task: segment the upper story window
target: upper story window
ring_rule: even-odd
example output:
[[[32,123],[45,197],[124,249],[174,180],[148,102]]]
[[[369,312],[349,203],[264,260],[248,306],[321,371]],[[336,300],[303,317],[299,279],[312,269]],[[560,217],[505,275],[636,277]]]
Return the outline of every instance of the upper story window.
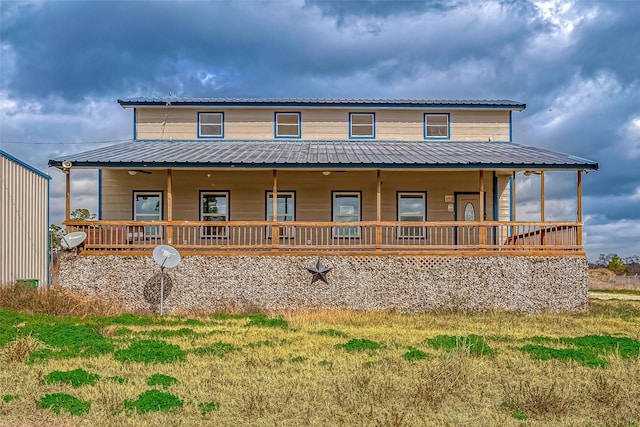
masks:
[[[449,113],[425,113],[424,118],[424,133],[425,139],[449,139],[450,137]]]
[[[224,137],[224,113],[220,112],[200,112],[198,115],[198,138],[220,138]]]
[[[275,112],[275,123],[274,136],[277,138],[301,138],[301,113],[297,112],[288,112],[284,113],[280,112]]]
[[[375,113],[349,113],[349,138],[375,138]]]

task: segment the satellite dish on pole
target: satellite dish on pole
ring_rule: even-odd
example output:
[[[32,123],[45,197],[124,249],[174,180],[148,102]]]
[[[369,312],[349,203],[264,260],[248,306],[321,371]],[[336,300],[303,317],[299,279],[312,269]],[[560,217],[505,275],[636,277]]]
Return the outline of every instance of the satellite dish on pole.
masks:
[[[84,242],[87,236],[86,232],[78,231],[79,232],[74,232],[64,235],[60,236],[60,245],[62,249],[69,250],[79,246]]]
[[[164,268],[175,268],[180,262],[181,258],[179,252],[174,248],[168,245],[160,245],[153,249],[153,260],[160,266],[161,270],[160,304],[160,315],[163,316],[164,279]]]

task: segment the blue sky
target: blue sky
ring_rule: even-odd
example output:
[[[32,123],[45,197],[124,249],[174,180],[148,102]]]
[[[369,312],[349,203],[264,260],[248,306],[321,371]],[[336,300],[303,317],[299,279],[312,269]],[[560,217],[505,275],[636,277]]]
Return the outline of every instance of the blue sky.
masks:
[[[587,254],[594,260],[601,253],[615,252],[627,257],[640,253],[640,0],[585,1],[354,1],[287,0],[271,1],[1,1],[0,6],[0,145],[5,151],[52,175],[51,221],[60,223],[64,214],[64,181],[61,173],[47,167],[48,159],[132,138],[132,110],[121,110],[115,99],[140,96],[228,97],[325,97],[455,99],[511,99],[528,104],[526,111],[514,114],[514,141],[588,158],[600,162],[600,170],[584,177],[584,212]],[[546,178],[546,219],[572,220],[576,213],[575,174],[549,173]],[[539,219],[539,177],[518,178],[518,219]],[[74,173],[72,209],[82,207],[96,211],[96,172],[85,171]]]

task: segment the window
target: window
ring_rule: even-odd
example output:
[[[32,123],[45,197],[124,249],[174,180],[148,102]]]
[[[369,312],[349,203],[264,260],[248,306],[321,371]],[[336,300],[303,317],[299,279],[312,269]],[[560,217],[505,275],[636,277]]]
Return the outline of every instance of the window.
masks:
[[[361,215],[360,192],[333,192],[332,221],[337,222],[357,222],[361,220]],[[360,236],[360,227],[356,226],[335,226],[333,229],[333,237],[347,237],[356,238]]]
[[[216,112],[206,113],[202,112],[198,114],[198,138],[222,138],[224,135],[223,129],[224,117],[224,113],[220,112]]]
[[[426,193],[422,192],[398,192],[397,211],[398,221],[405,222],[422,222],[426,221]],[[425,228],[420,226],[403,226],[398,228],[398,237],[403,238],[425,238]]]
[[[467,221],[475,221],[475,209],[472,203],[468,202],[465,207],[464,212],[464,220]]]
[[[200,197],[200,201],[201,205],[200,209],[202,221],[221,222],[228,221],[229,215],[228,203],[229,199],[229,192],[201,192]],[[227,237],[227,226],[206,226],[202,228],[202,237]]]
[[[375,138],[375,113],[349,113],[350,132],[349,134],[350,138]]]
[[[295,192],[279,192],[277,194],[277,221],[295,221]],[[269,221],[273,221],[273,192],[267,192],[266,209],[266,219]],[[294,226],[288,227],[280,227],[280,237],[293,237],[294,233]],[[271,237],[272,227],[267,227],[267,237]]]
[[[275,138],[301,138],[301,128],[300,124],[301,120],[301,113],[297,112],[289,113],[279,113],[275,112]]]
[[[449,114],[441,113],[437,114],[431,113],[425,113],[424,118],[424,124],[425,128],[424,133],[425,139],[450,139],[449,130]]]
[[[133,191],[133,219],[136,221],[158,221],[162,219],[162,207],[163,203],[161,191]],[[162,235],[160,226],[152,226],[148,225],[143,227],[134,227],[130,236],[130,240],[142,240],[150,238],[158,238]]]

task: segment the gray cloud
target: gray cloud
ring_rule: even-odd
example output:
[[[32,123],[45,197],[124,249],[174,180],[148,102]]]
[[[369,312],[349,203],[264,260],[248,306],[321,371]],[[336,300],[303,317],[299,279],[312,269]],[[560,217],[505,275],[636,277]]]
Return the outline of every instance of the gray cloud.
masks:
[[[0,2],[0,137],[3,149],[46,171],[47,159],[92,148],[97,145],[64,145],[60,143],[124,140],[131,137],[131,112],[121,110],[114,100],[119,97],[167,95],[170,89],[176,96],[427,98],[507,98],[528,103],[528,109],[514,115],[514,141],[598,160],[602,170],[584,177],[585,214],[589,216],[589,251],[615,252],[620,242],[636,248],[628,239],[606,241],[614,225],[627,224],[630,234],[640,241],[640,174],[636,171],[640,155],[640,55],[635,54],[640,41],[640,8],[632,1],[552,2],[514,1],[346,1],[291,0],[287,2],[111,1],[62,2],[58,1]],[[548,215],[567,218],[575,211],[575,177],[548,173],[546,190]],[[535,215],[540,189],[532,182],[520,181],[517,193],[523,215]],[[96,203],[91,193],[96,174],[81,177],[86,186],[75,190],[74,207]],[[64,181],[53,171],[52,218],[60,217],[60,193]],[[9,142],[50,142],[46,145],[9,144]]]

